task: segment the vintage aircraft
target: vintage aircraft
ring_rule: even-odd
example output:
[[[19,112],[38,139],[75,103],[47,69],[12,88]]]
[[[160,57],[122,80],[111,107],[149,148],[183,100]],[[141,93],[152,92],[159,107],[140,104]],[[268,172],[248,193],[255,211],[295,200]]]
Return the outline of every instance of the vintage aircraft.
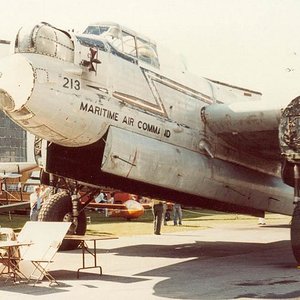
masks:
[[[40,169],[35,162],[2,162],[0,165],[0,213],[7,212],[29,208],[29,197],[32,192],[35,185],[39,185],[39,177]]]
[[[90,207],[103,210],[105,213],[106,217],[113,217],[124,218],[129,221],[129,220],[136,219],[143,215],[145,210],[144,206],[140,203],[134,200],[128,200],[121,204],[99,203],[95,203],[91,202],[88,207]]]
[[[90,201],[90,196],[85,197],[81,197],[80,204],[86,206],[85,202],[88,201],[88,207],[104,212],[106,217],[111,217],[124,218],[129,221],[129,220],[136,219],[143,215],[144,215],[145,209],[150,209],[151,205],[149,201],[145,202],[139,201],[137,195],[126,193],[119,191],[108,191],[107,194],[111,196],[102,202],[94,201]],[[110,195],[113,194],[113,196]]]
[[[35,163],[23,162],[15,163],[0,163],[0,213],[16,211],[22,211],[30,208],[29,200],[30,194],[34,191],[34,187],[41,184],[40,181],[40,169]],[[135,199],[136,195],[135,195],[118,191],[114,193],[114,202],[109,201],[101,203],[99,203],[90,200],[90,196],[81,198],[80,204],[86,206],[86,201],[88,201],[88,208],[91,208],[103,211],[107,217],[117,217],[129,220],[138,218],[144,214],[145,210],[151,208],[149,202],[145,203],[141,203]]]
[[[91,196],[99,193],[99,189],[110,187],[155,198],[168,199],[187,205],[262,216],[266,211],[291,215],[294,211],[291,228],[292,246],[296,259],[300,264],[300,191],[299,152],[299,98],[293,100],[283,113],[280,109],[271,109],[260,100],[261,93],[194,76],[188,72],[183,64],[168,52],[164,52],[154,41],[129,29],[114,23],[99,23],[90,25],[82,34],[75,34],[53,27],[46,23],[21,28],[15,40],[15,53],[0,61],[0,106],[7,115],[23,128],[36,135],[36,156],[43,166],[42,182],[65,190],[54,194],[40,212],[39,221],[72,220],[74,234],[84,234],[86,227],[84,208],[80,204],[79,190]]]

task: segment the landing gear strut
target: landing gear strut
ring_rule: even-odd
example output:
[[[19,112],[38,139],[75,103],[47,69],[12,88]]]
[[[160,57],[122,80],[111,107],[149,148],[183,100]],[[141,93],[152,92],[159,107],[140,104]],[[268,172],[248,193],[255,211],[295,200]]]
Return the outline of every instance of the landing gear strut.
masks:
[[[291,223],[291,242],[293,253],[298,264],[300,265],[300,165],[295,163],[294,168],[294,210]]]
[[[279,131],[279,142],[281,154],[283,158],[282,178],[286,184],[294,187],[294,210],[291,225],[291,244],[294,256],[300,266],[300,97],[297,97],[292,100],[284,110],[280,118]]]

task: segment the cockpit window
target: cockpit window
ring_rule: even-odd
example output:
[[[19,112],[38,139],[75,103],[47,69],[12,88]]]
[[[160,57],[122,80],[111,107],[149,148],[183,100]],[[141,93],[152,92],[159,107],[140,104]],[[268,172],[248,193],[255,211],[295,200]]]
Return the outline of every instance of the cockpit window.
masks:
[[[139,38],[137,38],[137,48],[138,58],[143,61],[155,67],[159,67],[158,56],[157,57],[156,47],[155,45],[144,40]]]
[[[89,34],[100,35],[107,31],[108,31],[109,27],[107,26],[88,26],[86,30],[82,33],[87,34]]]
[[[135,37],[123,31],[122,33],[123,37],[123,49],[124,53],[128,54],[132,56],[137,56],[136,50]]]
[[[102,41],[93,39],[94,38],[89,38],[81,36],[77,36],[77,38],[80,43],[81,44],[88,47],[95,47],[103,51],[107,51],[107,50],[104,43]]]
[[[89,25],[83,34],[88,34],[99,35],[103,38],[107,40],[111,46],[119,52],[128,56],[129,59],[133,59],[136,63],[136,57],[141,62],[146,63],[154,67],[159,68],[159,61],[156,48],[156,45],[146,38],[142,38],[141,36],[137,35],[129,30],[124,30],[118,25],[113,24],[111,25]],[[80,42],[86,42],[85,40]]]

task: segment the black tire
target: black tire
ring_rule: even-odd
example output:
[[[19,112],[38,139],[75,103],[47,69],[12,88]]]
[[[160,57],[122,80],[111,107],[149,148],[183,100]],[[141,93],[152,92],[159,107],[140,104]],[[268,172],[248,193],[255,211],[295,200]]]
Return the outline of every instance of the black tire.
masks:
[[[291,231],[290,229],[291,237],[291,244],[293,253],[296,260],[299,265],[300,265],[300,203],[298,202],[294,209],[294,210],[291,223]]]
[[[52,221],[72,221],[72,204],[70,195],[66,192],[60,192],[49,197],[45,203],[43,204],[41,209],[39,213],[38,221],[45,221],[43,222]],[[72,231],[72,226],[68,233],[69,234],[85,235],[87,225],[85,211],[82,211],[78,218],[78,225],[75,234],[74,229]],[[80,242],[81,241],[76,241],[64,240],[61,245],[59,249],[60,251],[68,250],[72,250],[77,248]]]

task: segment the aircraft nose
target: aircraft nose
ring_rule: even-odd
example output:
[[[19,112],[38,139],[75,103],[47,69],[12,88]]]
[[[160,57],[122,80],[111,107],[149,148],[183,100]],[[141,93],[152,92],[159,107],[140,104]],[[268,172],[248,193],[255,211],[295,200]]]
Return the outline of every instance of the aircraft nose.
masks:
[[[35,78],[33,69],[30,63],[26,59],[25,57],[19,54],[15,54],[6,57],[0,60],[0,109],[8,112],[12,112],[19,109],[27,102],[31,95],[33,89],[34,83]]]

